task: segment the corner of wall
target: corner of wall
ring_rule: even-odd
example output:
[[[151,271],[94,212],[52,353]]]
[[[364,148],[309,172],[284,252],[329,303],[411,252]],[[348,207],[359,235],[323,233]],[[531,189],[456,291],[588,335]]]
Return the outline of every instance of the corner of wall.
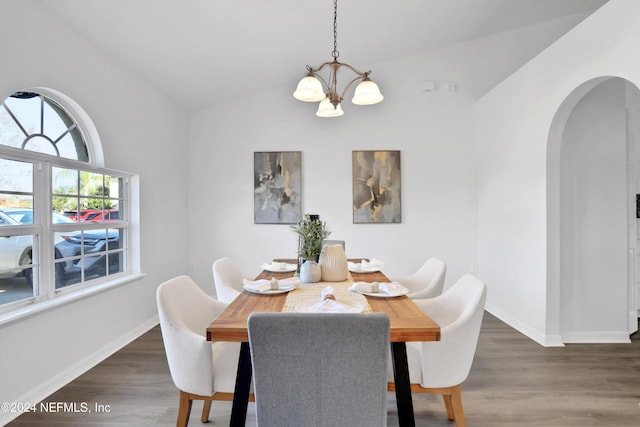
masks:
[[[525,324],[496,307],[490,304],[487,304],[485,309],[488,312],[527,337],[544,347],[563,347],[564,345],[560,336],[547,334],[540,331],[536,330]]]

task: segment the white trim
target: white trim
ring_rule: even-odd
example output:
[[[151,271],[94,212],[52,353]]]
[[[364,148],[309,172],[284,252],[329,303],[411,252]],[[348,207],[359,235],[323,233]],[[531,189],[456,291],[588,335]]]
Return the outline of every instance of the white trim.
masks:
[[[619,331],[578,331],[564,336],[564,342],[570,344],[586,344],[599,343],[620,344],[622,343],[627,344],[631,343],[630,337]]]
[[[90,117],[82,107],[70,97],[56,90],[45,87],[35,87],[24,89],[27,91],[34,92],[46,96],[60,105],[71,117],[83,136],[88,152],[89,162],[81,162],[96,167],[104,167],[105,163],[101,140],[98,131]]]
[[[78,301],[132,282],[140,280],[146,275],[142,273],[132,274],[106,281],[103,283],[82,288],[78,290],[55,296],[53,298],[30,304],[24,307],[8,311],[0,314],[0,327],[4,326],[45,311],[48,311],[70,303]]]
[[[487,312],[493,315],[532,340],[545,347],[563,347],[564,345],[560,336],[554,335],[544,334],[520,322],[520,321],[505,313],[491,304],[487,304],[485,308]]]
[[[157,315],[141,324],[136,328],[121,336],[101,348],[92,354],[65,370],[53,376],[43,383],[19,397],[14,401],[19,402],[29,402],[35,404],[45,399],[53,393],[71,382],[90,369],[96,366],[107,358],[133,341],[160,323]],[[6,425],[23,413],[15,412],[4,413],[0,412],[0,425]]]
[[[630,337],[619,331],[590,331],[578,332],[563,336],[557,335],[543,334],[522,323],[493,306],[487,305],[485,310],[536,342],[545,347],[564,347],[565,344],[590,343],[631,343]]]

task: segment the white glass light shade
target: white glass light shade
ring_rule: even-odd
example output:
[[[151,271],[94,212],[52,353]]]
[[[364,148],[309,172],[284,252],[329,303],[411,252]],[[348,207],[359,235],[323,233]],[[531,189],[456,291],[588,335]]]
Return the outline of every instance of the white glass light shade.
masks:
[[[375,104],[381,102],[384,98],[379,89],[376,83],[370,80],[366,79],[359,83],[355,90],[354,96],[352,99],[352,103],[359,105],[368,105]]]
[[[316,78],[312,76],[306,76],[302,78],[298,84],[297,88],[293,95],[296,99],[307,102],[315,102],[322,101],[326,96],[323,90],[321,82]]]
[[[328,97],[320,102],[319,107],[316,113],[317,117],[337,117],[343,115],[344,113],[339,103],[334,109],[334,105],[330,101]]]

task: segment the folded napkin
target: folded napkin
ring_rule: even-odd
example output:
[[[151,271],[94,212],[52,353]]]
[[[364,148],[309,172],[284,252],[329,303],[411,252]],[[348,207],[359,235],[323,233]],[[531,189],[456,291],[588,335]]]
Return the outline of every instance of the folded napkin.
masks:
[[[321,292],[321,300],[325,300],[330,299],[335,300],[335,289],[331,286],[326,286]]]
[[[348,263],[349,270],[357,272],[374,272],[382,270],[384,263],[377,259],[374,258],[369,261],[363,260],[359,263],[349,262]]]
[[[265,292],[270,290],[285,289],[289,289],[294,288],[301,284],[301,280],[295,276],[290,278],[282,279],[278,280],[274,278],[269,280],[267,279],[261,279],[253,281],[247,279],[243,279],[243,288],[249,290],[257,292]]]
[[[243,288],[249,290],[260,292],[264,292],[272,289],[271,280],[263,279],[252,281],[247,279],[243,279]]]
[[[354,292],[380,293],[384,293],[393,296],[399,296],[408,294],[408,289],[398,282],[355,282],[348,290]]]
[[[379,287],[380,291],[388,294],[394,296],[404,295],[408,293],[408,289],[398,282],[390,282],[386,283],[382,282],[384,283],[379,283]]]
[[[363,286],[367,286],[370,284],[366,282],[354,282],[348,289],[349,291],[354,292],[358,292],[361,287]]]
[[[326,286],[321,292],[321,300],[315,303],[308,308],[307,312],[312,313],[356,313],[361,311],[354,307],[345,304],[335,300],[335,289],[331,286]]]
[[[342,303],[338,301],[328,299],[320,301],[312,305],[308,308],[307,312],[312,313],[357,313],[362,311],[356,308]]]
[[[280,279],[279,281],[279,285],[281,288],[284,287],[294,287],[294,288],[299,286],[303,283],[302,282],[299,277],[289,277],[291,278]]]

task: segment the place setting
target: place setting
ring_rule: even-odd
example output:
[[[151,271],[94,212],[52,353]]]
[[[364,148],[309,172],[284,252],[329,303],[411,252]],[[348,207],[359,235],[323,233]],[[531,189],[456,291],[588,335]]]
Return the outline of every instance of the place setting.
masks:
[[[349,261],[347,264],[349,271],[355,273],[374,273],[379,272],[384,268],[384,263],[380,260],[374,258],[369,261],[367,260],[361,260],[361,262],[355,262]]]
[[[274,278],[268,279],[261,279],[255,280],[243,279],[243,289],[249,292],[258,294],[273,295],[285,293],[289,292],[297,288],[302,283],[298,277],[290,277],[292,278],[278,279]]]
[[[320,292],[320,298],[304,299],[295,303],[295,311],[301,313],[363,313],[367,307],[364,303],[350,298],[343,298],[336,292],[333,286],[327,286]]]
[[[266,271],[280,273],[291,272],[296,271],[298,267],[297,264],[289,263],[285,262],[271,261],[273,262],[260,264],[262,265],[259,267]]]
[[[359,293],[369,297],[388,298],[392,298],[406,295],[409,293],[409,289],[408,289],[398,282],[368,282],[360,281],[354,283],[349,289],[350,291]]]

